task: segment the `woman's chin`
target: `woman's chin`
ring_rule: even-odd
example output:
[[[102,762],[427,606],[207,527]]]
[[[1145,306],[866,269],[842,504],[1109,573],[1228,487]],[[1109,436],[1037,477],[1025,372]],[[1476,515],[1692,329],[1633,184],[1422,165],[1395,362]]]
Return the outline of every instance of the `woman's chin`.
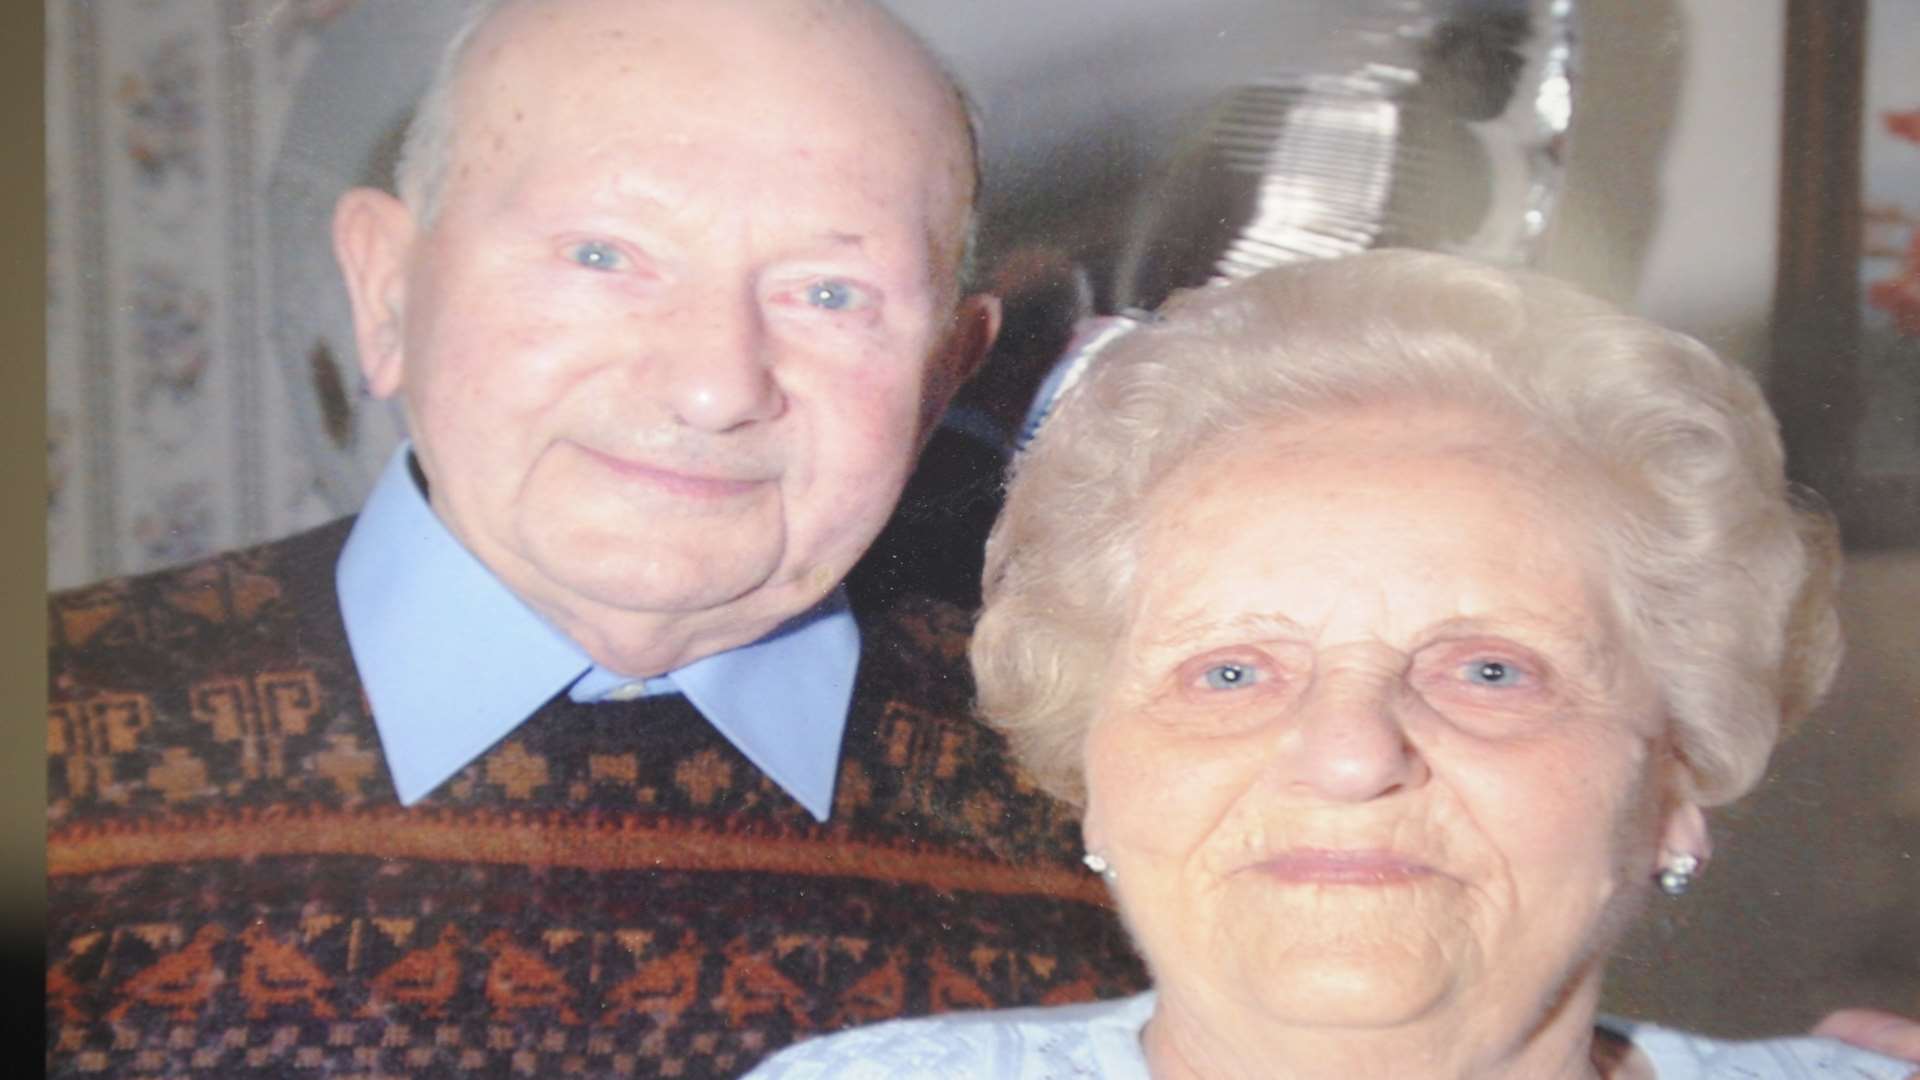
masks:
[[[1280,957],[1274,968],[1249,985],[1258,986],[1258,1007],[1272,1022],[1305,1028],[1354,1029],[1384,1029],[1405,1027],[1438,1016],[1454,988],[1448,967],[1443,963],[1414,964],[1403,952],[1393,955],[1325,955]]]

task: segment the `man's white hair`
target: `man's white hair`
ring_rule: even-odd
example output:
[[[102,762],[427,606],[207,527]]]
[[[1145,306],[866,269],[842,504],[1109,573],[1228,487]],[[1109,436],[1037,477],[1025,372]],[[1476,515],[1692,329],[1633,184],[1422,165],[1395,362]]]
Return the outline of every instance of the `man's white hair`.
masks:
[[[1842,649],[1833,598],[1841,555],[1831,516],[1789,488],[1774,419],[1753,379],[1691,338],[1629,316],[1548,278],[1429,253],[1385,251],[1287,266],[1176,296],[1160,321],[1131,332],[1100,353],[1015,468],[1006,506],[988,544],[983,610],[971,645],[981,712],[1007,733],[1029,770],[1054,793],[1082,800],[1081,745],[1122,627],[1149,496],[1177,465],[1259,427],[1374,405],[1455,406],[1507,421],[1517,444],[1575,456],[1602,490],[1581,492],[1629,647],[1656,679],[1694,799],[1705,806],[1732,800],[1756,783],[1783,725],[1798,721],[1828,689]]]
[[[471,44],[479,29],[510,0],[471,0],[444,48],[431,80],[418,101],[401,145],[395,171],[396,194],[411,208],[422,228],[429,226],[436,215],[452,152],[452,142],[457,123],[455,103],[457,82]]]

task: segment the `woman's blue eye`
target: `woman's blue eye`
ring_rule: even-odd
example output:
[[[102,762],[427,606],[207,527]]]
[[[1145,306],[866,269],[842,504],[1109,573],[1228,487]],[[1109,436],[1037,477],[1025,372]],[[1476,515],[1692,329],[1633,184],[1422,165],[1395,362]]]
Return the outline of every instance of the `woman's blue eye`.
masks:
[[[611,245],[600,241],[588,241],[575,245],[569,252],[572,261],[585,268],[607,271],[619,269],[623,265],[624,259],[620,252]]]
[[[852,306],[856,298],[855,290],[849,283],[833,279],[829,279],[809,285],[806,290],[807,303],[819,308],[835,311],[844,310]]]
[[[1464,669],[1468,681],[1481,685],[1496,687],[1504,687],[1512,685],[1519,679],[1519,672],[1507,663],[1493,660],[1476,660],[1468,663]]]
[[[1249,666],[1237,663],[1223,663],[1208,668],[1203,675],[1203,682],[1208,689],[1217,690],[1229,690],[1245,688],[1252,685],[1258,681],[1257,672]]]

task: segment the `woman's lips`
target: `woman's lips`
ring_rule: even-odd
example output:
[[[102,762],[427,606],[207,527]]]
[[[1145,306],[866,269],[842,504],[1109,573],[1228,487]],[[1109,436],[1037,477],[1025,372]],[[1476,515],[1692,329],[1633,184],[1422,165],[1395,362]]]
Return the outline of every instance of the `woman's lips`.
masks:
[[[1424,863],[1390,851],[1300,848],[1286,851],[1255,864],[1252,869],[1284,883],[1310,885],[1385,886],[1408,884],[1435,876],[1436,871]]]

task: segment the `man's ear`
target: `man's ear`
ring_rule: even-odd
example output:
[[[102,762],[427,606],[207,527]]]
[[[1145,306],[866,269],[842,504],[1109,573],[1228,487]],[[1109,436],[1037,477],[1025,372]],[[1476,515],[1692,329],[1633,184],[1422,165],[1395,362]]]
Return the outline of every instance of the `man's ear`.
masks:
[[[955,311],[946,351],[950,355],[945,359],[955,391],[974,375],[985,361],[1001,329],[1002,311],[1000,297],[980,292],[963,298]]]
[[[966,296],[958,303],[930,365],[926,385],[926,420],[929,427],[937,420],[955,394],[975,373],[986,359],[1001,326],[1001,305],[998,297],[983,293]]]
[[[408,257],[416,232],[412,211],[400,200],[387,192],[360,186],[345,192],[336,203],[332,226],[333,248],[348,289],[352,308],[359,361],[369,392],[380,398],[390,397],[400,388],[404,365],[404,319]]]

